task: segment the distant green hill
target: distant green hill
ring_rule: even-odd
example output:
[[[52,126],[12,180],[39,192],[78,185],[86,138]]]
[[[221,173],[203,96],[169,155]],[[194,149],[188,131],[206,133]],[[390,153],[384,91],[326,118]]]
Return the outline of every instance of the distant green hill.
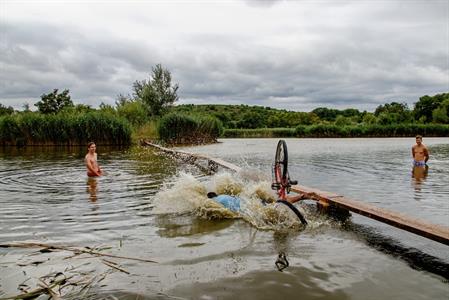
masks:
[[[351,108],[340,110],[323,107],[319,107],[309,112],[299,112],[260,106],[238,105],[216,105],[212,104],[202,105],[198,105],[188,104],[175,106],[171,108],[173,111],[187,114],[215,116],[223,123],[224,128],[229,129],[283,128],[294,128],[300,125],[334,125],[338,126],[373,125],[418,124],[449,124],[449,93],[444,93],[431,96],[423,96],[415,103],[413,109],[409,108],[407,104],[395,102],[388,103],[378,106],[374,112],[360,111],[357,109]]]
[[[277,128],[281,127],[286,128],[293,128],[300,124],[307,125],[313,124],[315,122],[319,122],[319,118],[314,113],[288,111],[284,109],[277,109],[269,107],[241,105],[215,105],[211,104],[205,105],[198,105],[189,104],[185,105],[179,105],[172,108],[175,111],[190,114],[209,115],[214,116],[222,122],[225,128],[242,128],[246,129],[263,128]]]

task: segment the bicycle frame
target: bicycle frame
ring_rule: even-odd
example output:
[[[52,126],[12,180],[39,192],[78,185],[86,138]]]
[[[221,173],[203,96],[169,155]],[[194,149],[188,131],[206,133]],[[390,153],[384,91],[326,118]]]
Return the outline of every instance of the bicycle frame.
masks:
[[[288,190],[290,186],[289,182],[288,177],[283,178],[282,176],[280,167],[278,163],[276,163],[273,168],[275,182],[272,185],[272,189],[276,190],[277,195],[279,200],[286,200],[287,194],[288,194]]]

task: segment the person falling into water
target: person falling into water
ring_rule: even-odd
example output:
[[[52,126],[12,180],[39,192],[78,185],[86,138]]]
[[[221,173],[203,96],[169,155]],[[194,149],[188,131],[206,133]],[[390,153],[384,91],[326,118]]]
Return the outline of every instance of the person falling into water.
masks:
[[[217,195],[215,192],[209,192],[207,195],[208,198],[213,200],[219,203],[228,209],[235,212],[239,212],[240,210],[240,205],[241,199],[237,197],[224,194]],[[292,204],[296,202],[305,198],[306,198],[306,194],[296,194],[298,195],[287,196],[286,201],[291,203]]]
[[[425,167],[427,162],[429,159],[429,152],[427,148],[422,142],[422,136],[417,134],[416,139],[416,143],[412,148],[413,166],[416,167]]]
[[[97,162],[97,159],[96,146],[94,142],[91,142],[87,144],[88,152],[85,157],[85,161],[87,170],[87,175],[90,177],[97,177],[102,175],[102,171],[99,166]]]

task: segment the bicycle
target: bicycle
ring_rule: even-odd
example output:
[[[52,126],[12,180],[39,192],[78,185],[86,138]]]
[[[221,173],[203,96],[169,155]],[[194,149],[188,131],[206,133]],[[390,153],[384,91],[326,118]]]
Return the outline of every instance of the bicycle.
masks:
[[[307,225],[307,222],[303,215],[299,211],[293,204],[287,201],[287,194],[290,194],[291,186],[299,183],[295,180],[291,180],[290,176],[288,172],[288,154],[287,145],[284,140],[279,140],[276,150],[275,159],[272,170],[272,183],[271,188],[277,192],[278,198],[277,203],[281,203],[285,205],[291,209],[300,220],[302,224]]]

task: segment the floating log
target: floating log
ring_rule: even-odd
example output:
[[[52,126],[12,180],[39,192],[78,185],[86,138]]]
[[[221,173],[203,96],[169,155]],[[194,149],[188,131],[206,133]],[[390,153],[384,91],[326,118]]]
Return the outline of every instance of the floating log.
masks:
[[[347,198],[337,194],[299,185],[294,185],[291,189],[293,192],[305,194],[308,199],[314,200],[323,207],[331,206],[353,212],[364,216],[387,224],[444,244],[449,246],[449,227],[446,226],[433,224],[428,222],[383,208],[376,207],[376,206],[359,201]],[[237,172],[241,171],[241,168],[223,160],[210,157],[203,155],[190,153],[184,151],[165,148],[148,142],[144,142],[145,145],[155,147],[165,152],[174,154],[178,153],[192,157],[206,159],[209,165],[216,164],[224,168]]]
[[[220,159],[214,158],[209,157],[205,155],[191,153],[184,151],[180,150],[176,150],[164,147],[144,140],[141,144],[145,146],[150,146],[158,149],[159,150],[174,156],[177,157],[182,157],[186,158],[189,162],[196,164],[196,160],[203,160],[207,162],[208,167],[209,171],[216,172],[217,166],[218,166],[238,172],[241,171],[241,168],[233,164]]]

